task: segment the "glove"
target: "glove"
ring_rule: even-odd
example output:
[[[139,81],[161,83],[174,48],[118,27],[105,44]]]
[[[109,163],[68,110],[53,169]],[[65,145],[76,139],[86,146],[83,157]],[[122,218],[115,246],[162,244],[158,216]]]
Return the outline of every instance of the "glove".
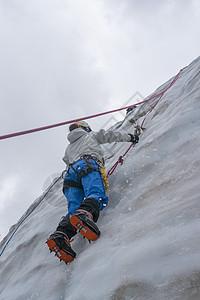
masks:
[[[138,135],[135,135],[129,134],[131,138],[130,143],[131,141],[134,145],[135,144],[139,142],[139,138]]]

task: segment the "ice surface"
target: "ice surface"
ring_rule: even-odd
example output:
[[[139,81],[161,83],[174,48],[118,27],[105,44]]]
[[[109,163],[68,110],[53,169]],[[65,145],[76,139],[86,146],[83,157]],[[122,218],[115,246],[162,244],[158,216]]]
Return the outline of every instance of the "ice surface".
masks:
[[[200,299],[200,207],[199,190],[200,158],[199,154],[200,144],[200,57],[183,70],[177,82],[163,97],[156,108],[147,118],[145,125],[147,130],[141,134],[139,143],[129,151],[124,160],[124,164],[116,169],[113,175],[109,177],[109,205],[101,214],[98,224],[102,233],[101,238],[97,241],[90,244],[77,235],[72,245],[78,256],[76,260],[67,266],[49,253],[45,241],[49,234],[55,229],[60,218],[67,211],[65,198],[62,194],[62,182],[59,182],[29,218],[23,223],[10,242],[1,257],[0,270],[0,300],[16,300],[41,299],[56,300],[61,299],[80,300],[119,300],[144,299],[153,300],[172,299],[195,300]],[[117,124],[117,130],[132,132],[135,124],[129,122],[130,118],[141,124],[141,115],[148,111],[155,101],[145,104],[129,114],[122,124]],[[129,145],[120,143],[105,147],[108,171],[119,156],[125,152]],[[169,84],[170,80],[162,85],[155,93],[159,92]],[[14,227],[1,245],[1,250],[14,229]]]

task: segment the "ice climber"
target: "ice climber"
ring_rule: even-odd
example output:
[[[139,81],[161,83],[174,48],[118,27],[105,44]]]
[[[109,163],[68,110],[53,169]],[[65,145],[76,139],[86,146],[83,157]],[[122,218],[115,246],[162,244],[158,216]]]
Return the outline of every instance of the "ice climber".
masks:
[[[102,129],[98,132],[93,132],[88,124],[83,121],[79,121],[70,125],[69,130],[68,139],[70,143],[67,147],[63,159],[67,166],[67,171],[64,180],[63,191],[68,203],[68,214],[61,219],[55,232],[51,234],[47,241],[47,244],[51,251],[54,251],[59,258],[67,263],[73,261],[76,256],[70,245],[70,240],[78,231],[90,241],[93,241],[100,237],[100,232],[96,224],[99,216],[99,212],[107,206],[108,198],[106,194],[104,178],[102,172],[104,164],[103,151],[101,144],[115,142],[128,142],[137,143],[139,140],[138,136],[134,134],[110,131],[106,131]]]

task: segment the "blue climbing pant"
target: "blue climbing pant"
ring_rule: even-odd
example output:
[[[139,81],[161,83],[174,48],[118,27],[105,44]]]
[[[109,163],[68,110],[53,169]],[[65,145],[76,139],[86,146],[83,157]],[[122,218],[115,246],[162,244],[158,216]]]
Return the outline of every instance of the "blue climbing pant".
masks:
[[[102,179],[101,174],[99,171],[99,166],[94,159],[88,159],[92,165],[92,169],[98,170],[87,173],[88,166],[84,158],[76,162],[72,164],[65,176],[64,182],[70,182],[72,186],[64,188],[64,193],[67,199],[68,205],[68,215],[70,215],[79,208],[85,198],[95,198],[100,204],[100,210],[106,207],[108,202],[108,198],[105,191],[104,183]],[[83,174],[84,171],[86,171],[83,176],[79,177],[80,174]],[[78,188],[78,184],[80,187]]]

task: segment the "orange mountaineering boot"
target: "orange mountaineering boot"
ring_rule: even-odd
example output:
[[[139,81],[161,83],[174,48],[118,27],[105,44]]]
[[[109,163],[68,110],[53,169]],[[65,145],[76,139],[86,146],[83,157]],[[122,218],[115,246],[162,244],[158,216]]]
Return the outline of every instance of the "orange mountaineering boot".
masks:
[[[99,238],[101,233],[100,232],[96,224],[94,223],[92,214],[85,210],[79,209],[72,214],[70,218],[70,222],[74,227],[75,228],[80,231],[81,234],[90,241],[94,241]]]
[[[72,262],[76,256],[76,254],[72,249],[70,245],[70,241],[67,235],[62,232],[57,231],[50,235],[50,236],[46,242],[50,250],[50,252],[55,252],[55,256],[56,256],[61,260],[59,261],[64,261],[65,263]]]

